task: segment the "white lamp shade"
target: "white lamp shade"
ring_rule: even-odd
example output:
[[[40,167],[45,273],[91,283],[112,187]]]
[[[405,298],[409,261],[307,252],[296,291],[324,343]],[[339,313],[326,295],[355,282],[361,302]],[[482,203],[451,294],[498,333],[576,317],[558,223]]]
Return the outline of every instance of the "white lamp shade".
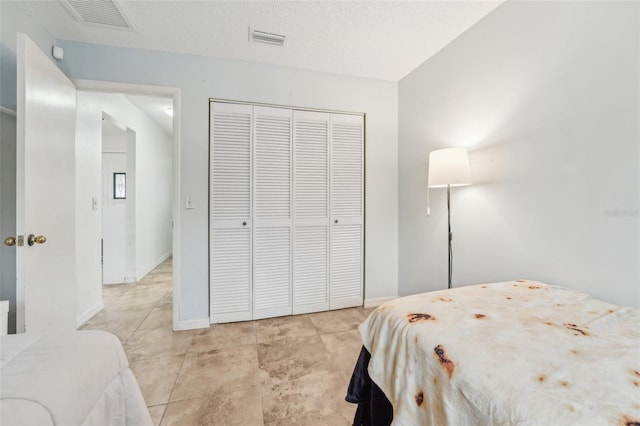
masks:
[[[439,187],[471,185],[471,179],[467,149],[462,148],[448,148],[429,152],[428,187],[435,188]]]

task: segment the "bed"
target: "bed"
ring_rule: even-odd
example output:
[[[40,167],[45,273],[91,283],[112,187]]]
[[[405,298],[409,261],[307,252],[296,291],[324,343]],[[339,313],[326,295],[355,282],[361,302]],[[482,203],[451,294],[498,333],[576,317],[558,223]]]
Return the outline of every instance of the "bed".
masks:
[[[369,364],[355,368],[347,400],[362,403],[363,386],[369,386],[362,377],[370,377],[373,387],[364,393],[375,396],[375,389],[380,389],[387,401],[370,403],[365,421],[356,419],[356,424],[381,424],[392,421],[376,419],[376,411],[385,415],[384,404],[388,402],[394,425],[593,425],[640,426],[640,310],[615,306],[563,288],[532,281],[512,281],[432,292],[396,299],[379,306],[360,327],[364,348],[358,364]]]
[[[1,365],[0,370],[0,425],[130,425],[143,426],[152,424],[147,408],[135,378],[130,369],[120,341],[114,335],[99,331],[79,331],[70,333],[41,336],[21,335],[2,336],[0,342]]]

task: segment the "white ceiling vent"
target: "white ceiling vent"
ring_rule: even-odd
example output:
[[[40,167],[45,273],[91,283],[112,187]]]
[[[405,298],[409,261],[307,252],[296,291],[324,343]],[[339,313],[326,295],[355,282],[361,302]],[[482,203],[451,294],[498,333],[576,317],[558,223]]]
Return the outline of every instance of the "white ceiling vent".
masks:
[[[125,13],[121,5],[115,0],[59,0],[79,22],[113,28],[126,29],[135,31],[135,27],[132,22]]]
[[[249,26],[249,41],[257,42],[262,43],[280,46],[283,46],[285,40],[285,36],[277,34],[257,30],[253,30]]]

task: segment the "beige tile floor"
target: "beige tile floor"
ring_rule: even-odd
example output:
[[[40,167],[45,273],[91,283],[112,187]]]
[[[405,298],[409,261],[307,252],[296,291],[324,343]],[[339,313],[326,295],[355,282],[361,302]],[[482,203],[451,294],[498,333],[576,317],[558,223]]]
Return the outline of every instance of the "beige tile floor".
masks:
[[[122,342],[153,419],[156,425],[351,425],[356,406],[343,401],[350,376],[362,344],[357,329],[370,310],[354,308],[328,312],[235,323],[213,325],[207,329],[172,332],[172,264],[170,259],[160,265],[137,284],[104,286],[104,310],[91,319],[83,328],[105,330],[116,334]]]

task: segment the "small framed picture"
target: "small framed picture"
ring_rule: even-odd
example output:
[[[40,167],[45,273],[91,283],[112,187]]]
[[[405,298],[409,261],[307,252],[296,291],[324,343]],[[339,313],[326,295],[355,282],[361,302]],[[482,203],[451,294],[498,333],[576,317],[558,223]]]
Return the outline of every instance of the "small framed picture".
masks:
[[[126,173],[122,172],[113,173],[113,199],[126,199]]]

